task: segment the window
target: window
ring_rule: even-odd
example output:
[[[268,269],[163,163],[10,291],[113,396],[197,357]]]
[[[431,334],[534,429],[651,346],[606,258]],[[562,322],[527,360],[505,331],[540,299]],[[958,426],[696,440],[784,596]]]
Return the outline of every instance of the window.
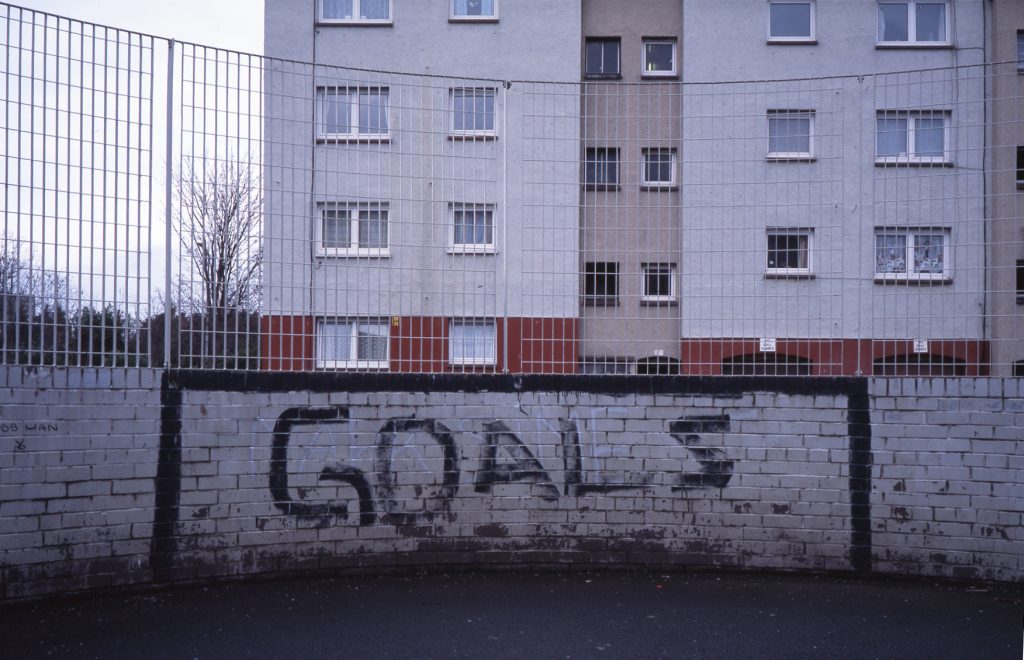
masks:
[[[451,90],[451,130],[453,136],[480,137],[492,137],[496,135],[495,124],[495,110],[496,90],[492,88],[460,88]]]
[[[650,188],[668,188],[676,185],[676,150],[671,148],[648,148],[643,150],[642,186]]]
[[[635,365],[637,375],[678,375],[680,372],[680,361],[676,358],[656,355],[650,357],[638,358]]]
[[[586,49],[585,56],[585,76],[589,78],[620,78],[620,38],[587,38],[585,44]]]
[[[767,233],[767,248],[766,275],[773,276],[809,275],[812,271],[811,253],[812,241],[812,231],[808,229],[769,229]]]
[[[930,353],[918,353],[889,356],[873,360],[872,369],[872,376],[929,377],[961,377],[966,375],[966,363],[963,359]]]
[[[1024,71],[1024,30],[1017,30],[1017,55],[1016,59],[1018,71]]]
[[[583,301],[585,305],[594,306],[614,306],[618,304],[618,262],[586,262],[584,270],[584,296]]]
[[[1019,305],[1024,305],[1024,259],[1018,259],[1016,262],[1016,303]]]
[[[316,122],[318,140],[359,140],[382,141],[389,139],[389,90],[385,87],[319,87],[316,93]]]
[[[813,138],[814,110],[768,110],[768,150],[767,159],[772,160],[807,160],[813,158]]]
[[[494,253],[494,236],[493,206],[481,204],[459,204],[451,204],[452,224],[452,252]]]
[[[946,281],[950,280],[949,247],[949,230],[941,228],[906,229],[890,228],[882,228],[875,231],[875,281],[939,280]]]
[[[319,21],[323,23],[354,24],[391,24],[391,0],[320,0],[319,4],[320,10]]]
[[[376,203],[346,204],[342,203],[321,203],[319,207],[318,240],[318,256],[388,256],[388,209],[386,204]]]
[[[723,359],[721,365],[723,375],[732,376],[810,376],[813,364],[808,358],[780,353],[758,353],[735,356]]]
[[[452,320],[449,329],[449,362],[454,365],[494,365],[496,361],[496,327],[494,321],[478,320]]]
[[[948,111],[878,111],[876,121],[876,164],[950,164],[949,153],[949,140],[950,118]]]
[[[1024,188],[1024,146],[1018,146],[1016,150],[1016,183],[1018,188]]]
[[[499,0],[451,0],[451,14],[450,19],[453,21],[495,21],[498,17],[498,4]]]
[[[912,46],[950,45],[947,2],[878,2],[878,20],[877,41],[879,45]]]
[[[671,263],[643,263],[641,267],[641,301],[645,303],[670,303],[676,301],[676,265]]]
[[[322,368],[347,368],[384,369],[388,368],[389,342],[389,329],[387,324],[378,320],[323,320],[318,323],[317,332],[317,365]]]
[[[1024,378],[1024,360],[1019,360],[1014,362],[1012,366],[1012,376],[1016,378]]]
[[[650,38],[643,40],[643,65],[642,76],[647,77],[673,77],[677,75],[676,49],[676,38]]]
[[[585,152],[584,181],[588,188],[599,189],[616,188],[619,182],[619,150],[615,148],[587,148]]]
[[[814,12],[815,8],[814,2],[779,2],[771,1],[769,5],[769,16],[768,41],[774,43],[788,43],[813,42],[815,38]]]
[[[604,375],[608,374],[625,375],[632,373],[632,362],[629,358],[621,357],[581,357],[578,366],[579,373],[590,375]]]

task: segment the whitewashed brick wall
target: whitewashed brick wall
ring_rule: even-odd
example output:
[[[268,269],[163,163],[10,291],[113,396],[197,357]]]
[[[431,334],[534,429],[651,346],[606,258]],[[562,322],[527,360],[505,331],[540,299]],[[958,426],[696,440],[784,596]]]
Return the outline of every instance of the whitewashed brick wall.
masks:
[[[412,565],[613,564],[862,571],[1014,581],[1024,578],[1021,514],[1024,509],[1024,401],[1019,380],[973,379],[838,381],[709,379],[637,381],[639,393],[601,393],[620,381],[549,381],[546,389],[501,378],[485,381],[491,392],[458,391],[459,383],[431,380],[430,393],[394,390],[402,379],[355,380],[325,375],[281,380],[273,375],[163,374],[159,371],[0,369],[0,577],[5,598],[150,582],[312,569],[366,569]],[[567,384],[566,392],[551,392],[555,382]]]

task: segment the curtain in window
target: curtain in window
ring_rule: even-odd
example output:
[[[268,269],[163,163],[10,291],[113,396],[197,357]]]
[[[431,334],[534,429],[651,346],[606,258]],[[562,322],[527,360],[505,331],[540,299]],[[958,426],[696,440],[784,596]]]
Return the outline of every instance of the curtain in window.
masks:
[[[317,353],[322,361],[347,361],[351,359],[351,338],[352,328],[351,324],[335,323],[322,323],[318,338],[319,347]]]
[[[944,156],[944,118],[938,117],[920,117],[915,120],[915,156]]]
[[[389,19],[390,0],[361,0],[360,7],[361,19],[384,20]]]
[[[387,359],[388,343],[388,330],[386,325],[378,324],[358,324],[357,329],[357,351],[358,359],[370,361],[383,361]]]
[[[907,236],[900,234],[878,234],[876,238],[876,273],[906,273],[906,256]]]
[[[879,117],[876,124],[876,156],[882,157],[903,155],[907,153],[907,118]]]
[[[453,129],[457,131],[494,131],[494,108],[495,96],[493,90],[468,90],[456,90],[453,94]]]
[[[810,153],[810,119],[806,117],[797,117],[778,116],[769,118],[769,151],[773,153]]]
[[[322,0],[322,10],[324,19],[352,19],[352,0]]]
[[[494,0],[454,0],[455,16],[494,16]]]
[[[914,272],[923,273],[940,273],[944,272],[943,253],[944,236],[940,234],[929,235],[921,234],[914,237]]]
[[[878,40],[884,42],[894,42],[909,41],[908,5],[904,3],[879,3],[878,8]]]
[[[492,324],[478,324],[452,325],[451,359],[455,362],[493,362],[496,354],[494,328]]]
[[[1024,33],[1018,32],[1017,37],[1017,62],[1018,68],[1024,68]]]
[[[916,20],[915,24],[917,41],[928,41],[941,42],[946,40],[945,11],[945,3],[917,3],[916,8]]]
[[[387,211],[381,210],[360,210],[359,215],[359,248],[382,248],[387,246]]]
[[[319,114],[321,118],[321,134],[326,135],[341,135],[350,133],[350,110],[348,93],[344,90],[338,91],[332,89],[323,91],[319,95]]]
[[[322,239],[324,248],[346,248],[350,247],[350,222],[347,210],[331,209],[323,209],[323,218]]]
[[[453,243],[457,245],[471,244],[476,245],[486,245],[492,243],[492,225],[489,212],[482,209],[456,209],[454,213],[454,234]]]
[[[389,129],[388,118],[388,91],[364,91],[359,93],[359,133],[364,134],[387,134]]]

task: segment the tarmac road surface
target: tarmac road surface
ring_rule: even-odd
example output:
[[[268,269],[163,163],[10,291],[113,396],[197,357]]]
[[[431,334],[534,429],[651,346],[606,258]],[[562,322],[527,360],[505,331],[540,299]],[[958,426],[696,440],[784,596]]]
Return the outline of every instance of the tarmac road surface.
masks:
[[[139,591],[36,602],[8,603],[0,606],[0,657],[10,660],[20,658],[282,658],[293,660],[320,658],[531,658],[985,658],[1022,658],[1023,589],[1019,586],[825,576],[703,572],[651,573],[627,572],[584,573],[504,572],[356,577],[316,577],[275,581],[224,582],[173,590]]]

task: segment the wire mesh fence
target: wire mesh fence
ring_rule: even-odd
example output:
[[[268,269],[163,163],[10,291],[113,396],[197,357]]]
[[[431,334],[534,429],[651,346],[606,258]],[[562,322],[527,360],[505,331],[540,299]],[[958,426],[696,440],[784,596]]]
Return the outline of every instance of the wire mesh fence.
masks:
[[[165,366],[200,369],[587,374],[1008,376],[1024,373],[1024,106],[1017,62],[867,75],[733,83],[694,83],[676,80],[539,82],[393,73],[269,58],[161,39],[0,4],[4,246],[0,257],[1,353],[4,364]]]

